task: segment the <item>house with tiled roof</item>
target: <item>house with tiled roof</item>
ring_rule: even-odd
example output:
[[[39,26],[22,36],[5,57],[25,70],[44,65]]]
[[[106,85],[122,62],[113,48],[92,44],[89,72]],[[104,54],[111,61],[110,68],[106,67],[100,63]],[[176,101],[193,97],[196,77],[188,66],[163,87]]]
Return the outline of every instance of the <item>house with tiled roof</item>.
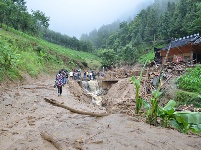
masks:
[[[170,48],[170,50],[168,54],[167,60],[165,61],[170,62],[174,62],[176,63],[180,61],[184,61],[195,60],[195,63],[201,62],[201,38],[198,33],[193,35],[188,36],[181,38],[172,40],[167,46],[163,48],[158,51],[160,54],[162,64],[163,62],[164,64],[165,58],[167,53],[169,48]]]

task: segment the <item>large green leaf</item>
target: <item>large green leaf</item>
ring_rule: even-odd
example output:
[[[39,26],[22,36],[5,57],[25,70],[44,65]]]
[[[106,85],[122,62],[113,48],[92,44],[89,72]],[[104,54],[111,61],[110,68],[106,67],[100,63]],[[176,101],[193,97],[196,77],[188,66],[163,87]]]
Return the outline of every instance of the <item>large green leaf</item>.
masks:
[[[145,109],[148,110],[152,107],[151,106],[148,101],[143,99],[143,104]]]
[[[177,121],[181,123],[186,122],[189,124],[201,124],[201,113],[199,112],[191,112],[185,111],[187,112],[174,112],[175,117]]]
[[[135,83],[136,88],[139,89],[140,87],[140,80],[138,79],[134,76],[131,77],[131,81],[134,85]]]
[[[176,106],[176,102],[174,100],[170,100],[163,109],[167,115],[168,113],[169,115],[174,113],[174,107]]]
[[[191,128],[194,133],[199,133],[200,135],[201,131],[201,124],[197,124],[199,125],[192,125],[192,127]]]
[[[201,131],[201,113],[199,112],[175,112],[174,115],[175,120],[176,120],[179,126],[180,123],[180,128],[183,128],[183,131],[186,133],[188,133],[189,130],[191,130],[196,133],[200,133]],[[174,124],[173,125],[174,127]]]
[[[159,98],[162,93],[163,92],[161,92],[158,90],[154,90],[152,91],[152,95],[155,99],[159,99]]]
[[[181,132],[183,132],[183,125],[179,123],[174,119],[170,120],[170,125],[174,128],[180,131]]]
[[[158,113],[157,111],[158,115],[158,116],[167,115],[172,115],[174,113],[175,109],[174,109],[176,105],[176,102],[174,100],[170,100],[165,106],[166,107],[161,108],[163,107],[158,106]]]

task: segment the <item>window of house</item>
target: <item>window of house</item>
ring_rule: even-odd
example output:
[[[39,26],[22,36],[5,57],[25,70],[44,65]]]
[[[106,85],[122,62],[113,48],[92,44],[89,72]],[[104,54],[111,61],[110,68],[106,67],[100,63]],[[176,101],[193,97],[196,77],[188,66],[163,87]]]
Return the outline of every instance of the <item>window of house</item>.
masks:
[[[168,58],[168,62],[172,62],[173,60],[173,58]]]
[[[184,60],[190,60],[190,56],[184,56]]]

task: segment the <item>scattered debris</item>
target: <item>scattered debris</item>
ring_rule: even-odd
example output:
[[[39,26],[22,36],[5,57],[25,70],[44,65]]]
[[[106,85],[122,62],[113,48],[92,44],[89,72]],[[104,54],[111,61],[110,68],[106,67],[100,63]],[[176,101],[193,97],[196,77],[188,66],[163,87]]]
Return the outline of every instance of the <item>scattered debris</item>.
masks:
[[[44,98],[45,101],[56,106],[64,108],[70,110],[72,112],[80,114],[87,115],[94,117],[101,117],[109,115],[108,113],[97,114],[97,113],[90,112],[86,112],[74,109],[65,105],[64,105],[53,99]]]
[[[155,64],[147,65],[143,73],[143,77],[141,83],[141,85],[140,96],[144,99],[148,101],[150,100],[152,91],[156,89],[159,85],[159,79],[160,81],[160,86],[161,90],[165,91],[167,89],[165,88],[170,88],[169,84],[171,81],[171,79],[175,79],[185,73],[186,68],[193,67],[195,66],[193,61],[181,61],[177,63],[173,62],[168,62],[164,64],[164,66],[160,64]],[[125,85],[121,83],[117,83],[116,85],[116,89],[112,88],[112,90],[109,89],[107,96],[103,98],[102,104],[106,107],[108,111],[114,112],[125,113],[132,116],[135,108],[135,99],[131,100],[124,95],[129,95],[128,97],[130,97],[129,91],[130,88],[126,89],[125,86],[128,87],[129,85],[126,80],[126,79],[130,79],[126,77],[130,77],[134,76],[138,78],[139,78],[141,71],[142,67],[137,67],[139,68],[130,69],[130,70],[122,68],[116,68],[111,70],[107,72],[104,78],[104,80],[109,80],[116,79],[125,83]],[[180,110],[184,110],[195,111],[193,106],[189,106],[191,107],[185,107]],[[109,92],[113,90],[117,91],[111,95]],[[161,67],[164,67],[162,71],[161,73]],[[133,96],[135,92],[133,89]],[[119,102],[114,102],[114,101],[118,101]],[[163,102],[160,103],[163,105]],[[121,93],[120,95],[118,94]],[[165,101],[164,104],[166,103]],[[178,110],[180,109],[179,107]]]

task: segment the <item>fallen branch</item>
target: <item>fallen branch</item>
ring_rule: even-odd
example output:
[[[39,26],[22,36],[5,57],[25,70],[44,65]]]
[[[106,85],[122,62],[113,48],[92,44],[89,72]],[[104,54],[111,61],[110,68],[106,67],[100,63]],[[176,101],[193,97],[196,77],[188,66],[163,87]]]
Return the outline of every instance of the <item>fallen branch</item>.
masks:
[[[109,113],[105,113],[99,114],[90,112],[86,112],[74,109],[65,105],[64,105],[53,99],[44,98],[45,101],[56,106],[61,107],[65,109],[67,109],[74,113],[83,114],[84,115],[88,115],[94,117],[101,117],[109,115]]]
[[[53,145],[59,150],[63,150],[68,148],[65,144],[53,137],[53,135],[51,135],[45,132],[41,132],[40,134],[43,139],[49,142]]]

